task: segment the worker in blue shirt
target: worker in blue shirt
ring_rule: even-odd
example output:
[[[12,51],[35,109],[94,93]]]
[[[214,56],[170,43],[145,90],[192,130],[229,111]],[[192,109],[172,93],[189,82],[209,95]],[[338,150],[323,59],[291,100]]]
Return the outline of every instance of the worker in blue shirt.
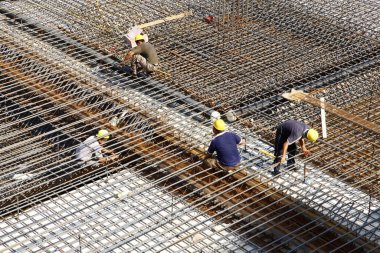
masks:
[[[305,157],[307,157],[312,153],[306,148],[304,139],[307,138],[311,142],[315,142],[318,138],[318,132],[308,126],[302,122],[294,120],[287,120],[278,126],[276,131],[275,146],[275,157],[274,164],[278,164],[277,165],[272,173],[274,175],[280,174],[280,170],[281,164],[285,163],[286,159],[286,155],[288,151],[288,156],[287,167],[291,169],[295,169],[295,161],[294,157],[295,157],[297,153],[297,149],[296,142],[298,141],[301,148]]]
[[[229,172],[230,173],[234,172],[239,165],[241,160],[239,152],[237,145],[241,145],[245,143],[243,139],[237,135],[231,132],[225,131],[226,127],[225,122],[221,119],[216,119],[213,124],[213,130],[214,136],[209,146],[205,159],[205,164],[209,167],[217,169],[221,169]],[[215,151],[216,153],[216,157],[212,156]]]

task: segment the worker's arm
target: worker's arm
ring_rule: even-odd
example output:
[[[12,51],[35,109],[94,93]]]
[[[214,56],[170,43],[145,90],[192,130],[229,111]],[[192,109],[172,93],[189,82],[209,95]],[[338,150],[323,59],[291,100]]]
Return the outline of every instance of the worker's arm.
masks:
[[[107,154],[112,156],[107,158],[111,159],[115,159],[119,157],[120,156],[116,154],[116,153],[109,149],[105,148],[103,148],[102,151],[102,153],[106,153]]]
[[[110,156],[104,157],[100,157],[98,158],[100,163],[106,163],[110,161],[112,161],[118,158],[119,156],[116,154],[114,153]]]
[[[113,154],[115,153],[111,150],[103,147],[101,152],[104,154]]]
[[[285,141],[282,148],[281,162],[280,160],[281,164],[284,163],[285,163],[286,159],[286,155],[288,148],[288,143],[289,145],[288,141]]]
[[[108,149],[101,146],[100,145],[101,149],[99,150],[97,150],[96,156],[98,159],[100,163],[105,163],[109,161],[111,161],[118,158],[118,155],[113,152],[113,151]],[[109,156],[104,157],[103,154],[108,154]]]
[[[204,160],[205,160],[212,157],[212,156],[213,155],[208,152],[206,152],[206,154],[204,158]]]
[[[245,145],[246,144],[246,140],[242,138],[241,137],[241,141],[237,144],[240,145]]]
[[[105,163],[109,160],[108,159],[107,157],[99,157],[98,159],[100,163],[104,164]]]
[[[312,153],[308,150],[306,148],[305,142],[303,138],[302,137],[299,141],[299,144],[302,150],[305,157],[311,156],[309,155]]]
[[[124,61],[127,61],[132,58],[135,53],[133,51],[129,51],[127,55],[124,57]]]
[[[212,155],[215,151],[215,148],[214,143],[215,142],[211,141],[209,146],[206,152],[206,154],[204,158],[204,160],[205,160],[212,157]]]

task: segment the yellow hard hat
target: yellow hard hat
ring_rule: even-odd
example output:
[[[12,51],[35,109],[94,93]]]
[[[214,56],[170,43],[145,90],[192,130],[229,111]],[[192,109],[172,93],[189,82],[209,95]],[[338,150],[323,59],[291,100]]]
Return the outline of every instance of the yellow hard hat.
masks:
[[[226,127],[226,126],[225,122],[221,119],[218,119],[214,121],[213,126],[216,129],[220,131],[224,131]]]
[[[139,34],[135,36],[135,42],[141,40],[145,40],[144,36],[140,34]]]
[[[110,138],[109,133],[107,130],[101,129],[101,131],[100,129],[96,135],[96,137],[100,138],[101,139],[108,139]]]
[[[307,133],[307,139],[312,142],[314,142],[318,139],[319,135],[317,131],[313,129],[309,129]]]

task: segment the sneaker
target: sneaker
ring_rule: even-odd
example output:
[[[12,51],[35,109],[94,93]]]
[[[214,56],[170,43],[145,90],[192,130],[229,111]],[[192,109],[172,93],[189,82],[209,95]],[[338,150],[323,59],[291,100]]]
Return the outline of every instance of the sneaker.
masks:
[[[270,171],[272,172],[270,172],[273,177],[277,176],[278,175],[282,173],[280,172]]]

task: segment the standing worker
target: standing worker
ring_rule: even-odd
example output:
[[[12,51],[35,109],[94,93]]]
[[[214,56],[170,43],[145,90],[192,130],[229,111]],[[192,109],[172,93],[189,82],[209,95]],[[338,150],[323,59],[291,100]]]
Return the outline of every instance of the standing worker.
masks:
[[[221,169],[229,172],[230,173],[234,172],[239,165],[241,160],[237,145],[241,145],[245,143],[243,139],[234,133],[225,131],[226,127],[225,122],[221,119],[216,119],[213,124],[213,130],[214,136],[209,146],[207,153],[205,157],[205,164],[209,167],[217,169]],[[212,155],[215,151],[217,155],[215,159]]]
[[[311,142],[315,142],[318,138],[318,132],[308,126],[302,122],[294,120],[288,120],[280,124],[277,128],[275,142],[275,157],[274,164],[278,164],[274,169],[273,175],[277,175],[280,174],[280,170],[281,164],[285,163],[286,157],[287,152],[289,152],[287,164],[287,167],[295,166],[295,157],[297,153],[297,149],[296,142],[298,141],[301,148],[305,157],[310,156],[311,152],[306,149],[304,138],[306,138]]]
[[[137,46],[130,50],[128,54],[124,58],[124,62],[132,58],[131,64],[132,72],[132,77],[137,77],[137,72],[143,70],[148,75],[157,70],[158,64],[158,57],[155,49],[151,43],[145,42],[143,35],[139,34],[135,36],[135,41]]]
[[[89,137],[77,147],[76,152],[75,150],[76,157],[80,162],[86,166],[99,166],[99,162],[103,164],[119,157],[111,151],[101,146],[110,138],[107,130],[102,129],[94,136]],[[103,154],[108,154],[112,156],[106,157],[105,158]]]

